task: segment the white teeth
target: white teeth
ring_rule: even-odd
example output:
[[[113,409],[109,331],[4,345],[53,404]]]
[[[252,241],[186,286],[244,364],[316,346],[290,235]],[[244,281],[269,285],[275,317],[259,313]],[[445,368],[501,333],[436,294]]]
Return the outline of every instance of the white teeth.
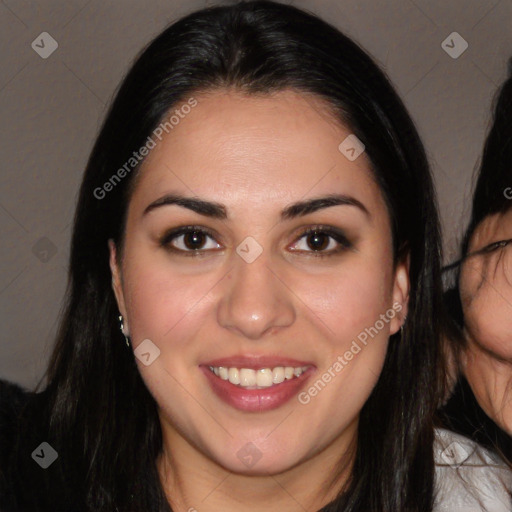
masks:
[[[284,381],[285,379],[284,372],[284,368],[282,367],[275,367],[272,373],[273,375],[273,382],[274,384],[278,384]]]
[[[245,368],[225,367],[210,367],[211,371],[220,378],[224,380],[229,380],[230,383],[243,387],[255,389],[270,387],[288,380],[298,377],[308,369],[308,366],[300,367],[284,367],[280,366],[272,369],[268,368],[262,368],[257,370]]]
[[[265,368],[266,369],[261,369],[257,371],[256,378],[256,382],[257,386],[262,387],[267,387],[272,386],[273,373],[271,369]]]
[[[240,384],[240,373],[238,369],[236,368],[229,368],[228,373],[228,379],[231,383],[236,385]]]
[[[240,368],[240,385],[244,387],[253,386],[257,385],[256,384],[256,374],[255,370],[251,369],[242,368],[241,370]]]

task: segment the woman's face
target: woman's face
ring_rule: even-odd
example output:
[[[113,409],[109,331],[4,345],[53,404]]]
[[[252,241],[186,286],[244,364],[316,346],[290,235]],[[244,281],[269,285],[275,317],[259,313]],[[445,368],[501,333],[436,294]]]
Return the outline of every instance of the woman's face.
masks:
[[[506,214],[495,214],[488,217],[479,224],[470,241],[469,253],[477,253],[466,260],[461,268],[460,283],[461,300],[463,308],[465,329],[468,346],[464,360],[464,372],[482,408],[503,428],[512,434],[512,244],[492,246],[491,250],[479,253],[478,251],[494,243],[512,238],[512,207]]]
[[[405,315],[409,283],[405,265],[393,266],[392,241],[388,212],[364,152],[351,162],[338,147],[351,131],[333,122],[319,99],[290,91],[264,96],[245,96],[238,92],[218,91],[196,96],[199,104],[177,124],[147,156],[128,208],[122,263],[117,267],[115,246],[111,243],[111,263],[117,300],[135,350],[142,342],[143,361],[136,359],[142,378],[157,402],[165,444],[176,454],[219,465],[235,473],[276,474],[324,454],[332,465],[355,436],[358,414],[379,378],[390,334],[397,332]],[[194,225],[197,233],[172,235],[173,230]],[[317,235],[304,235],[305,230],[320,226]],[[336,194],[337,201],[316,201]],[[181,204],[171,201],[171,196],[184,198]]]

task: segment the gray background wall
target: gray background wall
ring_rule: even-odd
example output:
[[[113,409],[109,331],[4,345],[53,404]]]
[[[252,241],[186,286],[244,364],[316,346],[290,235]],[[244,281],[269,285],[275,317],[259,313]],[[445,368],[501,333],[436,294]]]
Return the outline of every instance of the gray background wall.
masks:
[[[0,0],[0,236],[3,248],[0,258],[0,377],[33,387],[43,374],[55,333],[57,319],[65,289],[71,223],[79,182],[92,144],[115,88],[138,51],[172,21],[189,12],[214,3],[194,0]],[[455,258],[458,239],[467,219],[472,180],[488,125],[492,97],[506,75],[506,61],[512,54],[512,0],[302,0],[288,3],[312,10],[347,33],[365,47],[384,68],[404,100],[422,135],[434,170],[442,214],[447,262]],[[440,45],[453,32],[458,32],[468,44],[467,50],[454,60]],[[46,35],[43,44],[38,36],[46,31],[58,42],[58,48],[45,60],[37,54],[52,49]],[[447,40],[452,52],[462,48],[459,42]],[[33,50],[32,41],[40,46]]]

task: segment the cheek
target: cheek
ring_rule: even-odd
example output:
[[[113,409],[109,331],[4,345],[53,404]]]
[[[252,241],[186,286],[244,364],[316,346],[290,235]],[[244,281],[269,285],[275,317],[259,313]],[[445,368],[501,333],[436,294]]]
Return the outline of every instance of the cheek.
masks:
[[[205,273],[199,276],[184,275],[170,268],[168,263],[163,266],[153,259],[151,265],[143,265],[139,264],[126,270],[126,281],[129,285],[126,290],[128,314],[130,319],[130,332],[135,344],[146,338],[154,340],[161,350],[170,349],[175,352],[185,345],[193,334],[194,329],[199,329],[203,322],[202,318],[208,308],[208,301],[209,292],[218,284],[220,275],[211,273]]]
[[[388,347],[390,321],[398,312],[392,308],[392,268],[367,262],[334,273],[322,279],[308,279],[299,293],[307,306],[305,314],[309,309],[315,313],[310,318],[316,319],[314,327],[325,333],[318,345],[322,350],[322,366],[315,377],[299,398],[301,404],[305,404],[304,410],[314,410],[313,431],[324,433],[322,440],[330,439],[355,418],[370,395],[380,375]],[[387,312],[389,317],[381,319]]]
[[[473,259],[464,263],[461,269],[459,281],[460,295],[463,307],[470,307],[472,301],[477,293],[482,280],[483,267],[481,258],[473,258]]]
[[[506,358],[512,357],[512,287],[509,277],[504,273],[503,260],[497,267],[497,261],[493,261],[485,268],[478,268],[474,266],[470,269],[465,269],[461,277],[461,296],[463,300],[463,310],[465,327],[471,337],[488,349],[500,356]]]
[[[496,290],[490,286],[486,286],[472,302],[470,307],[464,311],[464,316],[466,328],[472,337],[485,347],[500,356],[506,358],[512,358],[512,304],[505,300],[503,296]]]
[[[344,341],[348,337],[353,337],[366,328],[374,325],[377,319],[391,307],[392,290],[391,263],[387,266],[369,261],[361,260],[356,263],[339,269],[322,277],[304,279],[300,294],[304,301],[324,323],[329,329],[330,337],[334,336]]]

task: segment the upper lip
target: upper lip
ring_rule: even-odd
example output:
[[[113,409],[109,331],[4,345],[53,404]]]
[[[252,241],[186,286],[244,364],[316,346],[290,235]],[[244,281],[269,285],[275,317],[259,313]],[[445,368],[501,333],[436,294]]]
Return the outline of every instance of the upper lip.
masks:
[[[250,356],[246,355],[237,355],[233,356],[210,360],[201,364],[204,366],[219,367],[246,368],[250,369],[273,368],[283,366],[295,367],[314,366],[313,362],[307,361],[303,361],[283,356],[269,355]]]

